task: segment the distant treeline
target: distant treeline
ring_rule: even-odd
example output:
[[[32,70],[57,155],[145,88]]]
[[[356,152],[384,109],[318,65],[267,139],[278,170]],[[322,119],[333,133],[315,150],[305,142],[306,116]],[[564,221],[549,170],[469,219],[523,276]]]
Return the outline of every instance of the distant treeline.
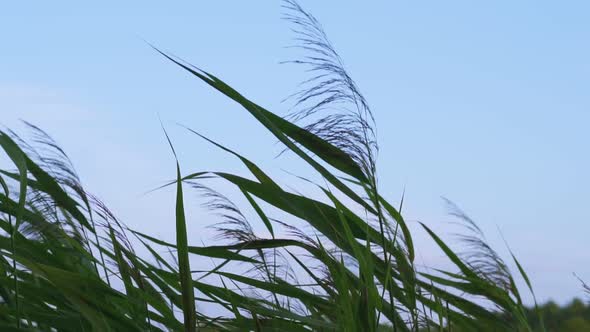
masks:
[[[577,298],[562,307],[555,303],[551,301],[539,306],[538,311],[533,307],[529,307],[525,309],[529,324],[534,332],[539,332],[543,331],[550,332],[586,332],[590,331],[590,303]],[[464,330],[457,327],[451,326],[450,331],[457,332],[464,332]],[[430,328],[424,328],[420,331],[428,332],[426,331],[436,332],[440,329]],[[392,327],[387,327],[383,326],[381,331],[391,331]],[[544,326],[544,330],[541,324],[539,318],[540,313]],[[448,326],[445,331],[449,331]]]
[[[551,301],[539,307],[540,312],[543,318],[544,325],[547,332],[585,332],[590,331],[590,304],[579,299],[575,299],[566,305],[561,307],[554,302]],[[527,315],[534,331],[542,331],[536,311],[532,308],[527,308]]]

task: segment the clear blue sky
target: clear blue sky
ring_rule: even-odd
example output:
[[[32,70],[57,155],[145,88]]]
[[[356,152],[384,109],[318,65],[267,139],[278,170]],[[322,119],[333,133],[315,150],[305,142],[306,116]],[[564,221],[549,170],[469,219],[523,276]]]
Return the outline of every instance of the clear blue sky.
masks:
[[[375,112],[381,149],[379,163],[382,191],[395,202],[406,187],[406,218],[423,221],[444,234],[450,235],[449,221],[441,195],[456,202],[487,231],[489,241],[506,254],[498,228],[526,268],[541,300],[552,298],[560,302],[583,294],[573,272],[590,281],[590,208],[590,157],[588,149],[590,138],[590,43],[589,1],[381,1],[369,2],[301,1],[304,6],[319,18]],[[100,195],[127,224],[164,238],[172,238],[173,193],[167,190],[148,195],[142,193],[174,176],[174,163],[159,126],[158,113],[173,136],[184,170],[241,170],[236,162],[175,125],[179,122],[207,134],[246,155],[289,184],[291,179],[282,169],[306,176],[310,171],[288,158],[273,159],[280,148],[244,111],[158,56],[145,44],[144,39],[222,77],[252,99],[283,115],[288,105],[279,102],[296,89],[296,84],[305,77],[299,68],[278,64],[291,58],[289,25],[281,20],[280,1],[192,1],[174,5],[161,1],[101,1],[99,5],[77,2],[41,2],[5,1],[0,6],[0,123],[17,129],[19,117],[46,129],[68,151],[88,189]],[[199,209],[197,195],[189,196],[191,243],[206,241],[211,233],[203,228],[216,220]],[[436,266],[443,257],[423,235],[418,235],[419,262]]]

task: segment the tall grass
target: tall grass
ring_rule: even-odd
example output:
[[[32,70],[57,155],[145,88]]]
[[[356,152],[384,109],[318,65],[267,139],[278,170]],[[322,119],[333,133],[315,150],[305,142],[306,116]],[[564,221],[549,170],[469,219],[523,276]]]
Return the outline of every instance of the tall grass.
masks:
[[[463,239],[470,251],[457,252],[425,224],[420,224],[455,267],[451,271],[417,268],[412,233],[402,214],[402,202],[392,202],[380,195],[377,164],[378,147],[372,112],[315,18],[292,1],[286,1],[287,19],[294,24],[300,46],[309,52],[309,57],[295,62],[309,67],[314,75],[294,97],[295,109],[286,119],[261,107],[212,74],[159,51],[167,59],[239,105],[249,113],[291,153],[303,161],[324,180],[323,184],[308,182],[322,192],[322,197],[309,197],[285,189],[250,160],[227,147],[199,135],[245,165],[250,175],[215,172],[182,173],[177,162],[176,179],[167,184],[176,187],[176,219],[168,222],[176,228],[176,243],[169,243],[124,226],[103,203],[84,189],[64,152],[40,129],[29,124],[34,138],[27,142],[11,131],[0,132],[0,145],[14,167],[0,171],[0,228],[0,330],[5,331],[190,331],[201,330],[274,331],[531,331],[515,278],[522,278],[532,292],[530,281],[514,256],[519,275],[514,276],[500,256],[486,243],[477,225],[456,208],[453,213],[464,221],[467,230]],[[186,185],[202,191],[209,207],[219,210],[225,219],[217,228],[227,244],[214,246],[195,246],[187,234],[183,192]],[[203,179],[218,178],[236,187],[244,196],[248,205],[239,208],[221,194],[205,187]],[[269,238],[255,233],[240,209],[251,209],[268,230]],[[191,256],[211,258],[216,265],[212,268],[190,266]],[[224,314],[214,317],[204,314],[201,308],[216,305]],[[296,228],[290,221],[297,218],[306,228]],[[139,255],[133,246],[142,247],[150,255]],[[166,249],[171,255],[161,256]]]

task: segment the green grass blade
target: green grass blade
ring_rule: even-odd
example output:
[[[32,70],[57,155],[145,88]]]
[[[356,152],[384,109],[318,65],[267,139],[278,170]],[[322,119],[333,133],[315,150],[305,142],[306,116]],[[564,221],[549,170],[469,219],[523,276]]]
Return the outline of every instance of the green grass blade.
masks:
[[[176,212],[176,242],[180,280],[182,291],[182,296],[184,323],[186,332],[192,332],[196,331],[196,314],[194,290],[192,283],[191,269],[190,266],[187,235],[186,222],[184,211],[183,194],[180,167],[177,162],[177,179]]]
[[[350,157],[339,149],[306,130],[295,125],[281,118],[248,100],[224,82],[212,75],[199,69],[189,67],[157,49],[155,50],[171,61],[188,71],[219,91],[240,104],[247,110],[285,145],[320,173],[328,181],[345,194],[373,214],[377,214],[374,208],[368,204],[358,195],[291,141],[288,137],[294,140],[309,150],[329,164],[345,173],[350,175],[363,182],[367,183],[368,181],[361,169],[354,162]]]
[[[15,223],[14,224],[10,223],[10,228],[11,250],[15,256],[17,248],[15,241],[15,235],[18,231],[19,226],[22,220],[23,212],[25,209],[25,203],[27,191],[27,169],[26,156],[14,141],[7,135],[1,132],[0,133],[0,144],[6,153],[13,162],[17,168],[20,176],[19,181],[19,200]],[[13,277],[15,297],[14,297],[16,309],[16,318],[17,328],[21,327],[20,307],[19,298],[20,297],[17,276],[17,272],[16,259],[13,258]],[[3,179],[3,187],[8,196],[8,189],[5,185]]]
[[[186,223],[186,219],[184,209],[184,204],[181,171],[176,152],[166,131],[162,126],[164,133],[176,160],[176,171],[177,175],[176,184],[176,205],[175,209],[176,219],[176,239],[177,257],[179,269],[179,276],[181,289],[182,307],[184,322],[184,327],[186,332],[196,332],[197,324],[194,289],[190,265]]]

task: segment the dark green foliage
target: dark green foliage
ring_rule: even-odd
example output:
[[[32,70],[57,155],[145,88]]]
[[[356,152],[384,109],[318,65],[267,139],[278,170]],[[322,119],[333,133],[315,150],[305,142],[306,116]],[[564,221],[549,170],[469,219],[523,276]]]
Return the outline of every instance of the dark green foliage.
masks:
[[[551,332],[577,332],[590,331],[590,305],[579,299],[575,299],[571,302],[563,307],[559,306],[553,302],[549,302],[538,307],[543,319],[546,331]],[[541,329],[536,318],[537,314],[534,309],[527,308],[526,313],[532,323],[531,326],[534,331],[540,331]]]
[[[523,306],[514,278],[500,257],[486,244],[480,231],[465,237],[474,247],[471,255],[459,254],[424,223],[423,227],[455,267],[449,271],[419,269],[414,263],[415,251],[412,233],[401,214],[401,202],[391,202],[379,194],[376,158],[378,147],[374,136],[372,113],[315,19],[295,3],[288,1],[289,19],[297,25],[304,48],[313,53],[309,61],[299,62],[311,66],[318,76],[298,96],[297,105],[307,105],[291,119],[312,121],[301,126],[259,106],[213,75],[160,52],[170,61],[238,104],[325,181],[314,185],[324,194],[313,198],[289,191],[250,160],[217,143],[207,140],[242,161],[252,177],[218,171],[182,174],[177,160],[174,180],[167,185],[176,186],[176,218],[161,227],[176,227],[176,243],[168,243],[122,225],[102,202],[84,190],[63,151],[38,128],[31,127],[45,151],[41,154],[13,133],[0,132],[0,145],[18,171],[0,170],[0,229],[0,326],[5,330],[78,331],[208,331],[212,330],[255,331],[383,331],[386,321],[392,331],[418,331],[427,325],[433,331],[533,331],[531,312]],[[208,201],[207,207],[220,211],[224,219],[217,227],[226,242],[220,245],[196,247],[187,233],[183,198],[185,188],[198,189]],[[204,181],[213,177],[228,182],[246,197],[247,205],[239,208],[223,196],[204,185]],[[255,232],[240,209],[252,209],[272,236],[263,237]],[[349,105],[333,114],[322,115],[317,112],[335,101]],[[210,257],[215,266],[190,266],[190,256]],[[205,316],[199,308],[216,305],[224,314],[218,317]],[[133,246],[142,246],[151,255],[139,256]],[[517,262],[521,278],[532,288],[524,271]],[[295,219],[305,225],[305,232],[292,224]],[[578,320],[567,324],[584,324]],[[467,227],[477,228],[471,221]]]
[[[543,331],[552,332],[583,332],[590,331],[590,304],[585,303],[579,299],[574,299],[569,303],[562,307],[551,301],[539,306],[538,309],[528,307],[524,309],[531,328],[533,332]],[[539,313],[543,318],[543,325],[542,327],[538,319]],[[456,327],[453,331],[460,332],[465,330]],[[498,314],[499,319],[507,319],[500,314]],[[427,331],[426,327],[421,329],[422,332]],[[382,330],[386,330],[386,325]]]

